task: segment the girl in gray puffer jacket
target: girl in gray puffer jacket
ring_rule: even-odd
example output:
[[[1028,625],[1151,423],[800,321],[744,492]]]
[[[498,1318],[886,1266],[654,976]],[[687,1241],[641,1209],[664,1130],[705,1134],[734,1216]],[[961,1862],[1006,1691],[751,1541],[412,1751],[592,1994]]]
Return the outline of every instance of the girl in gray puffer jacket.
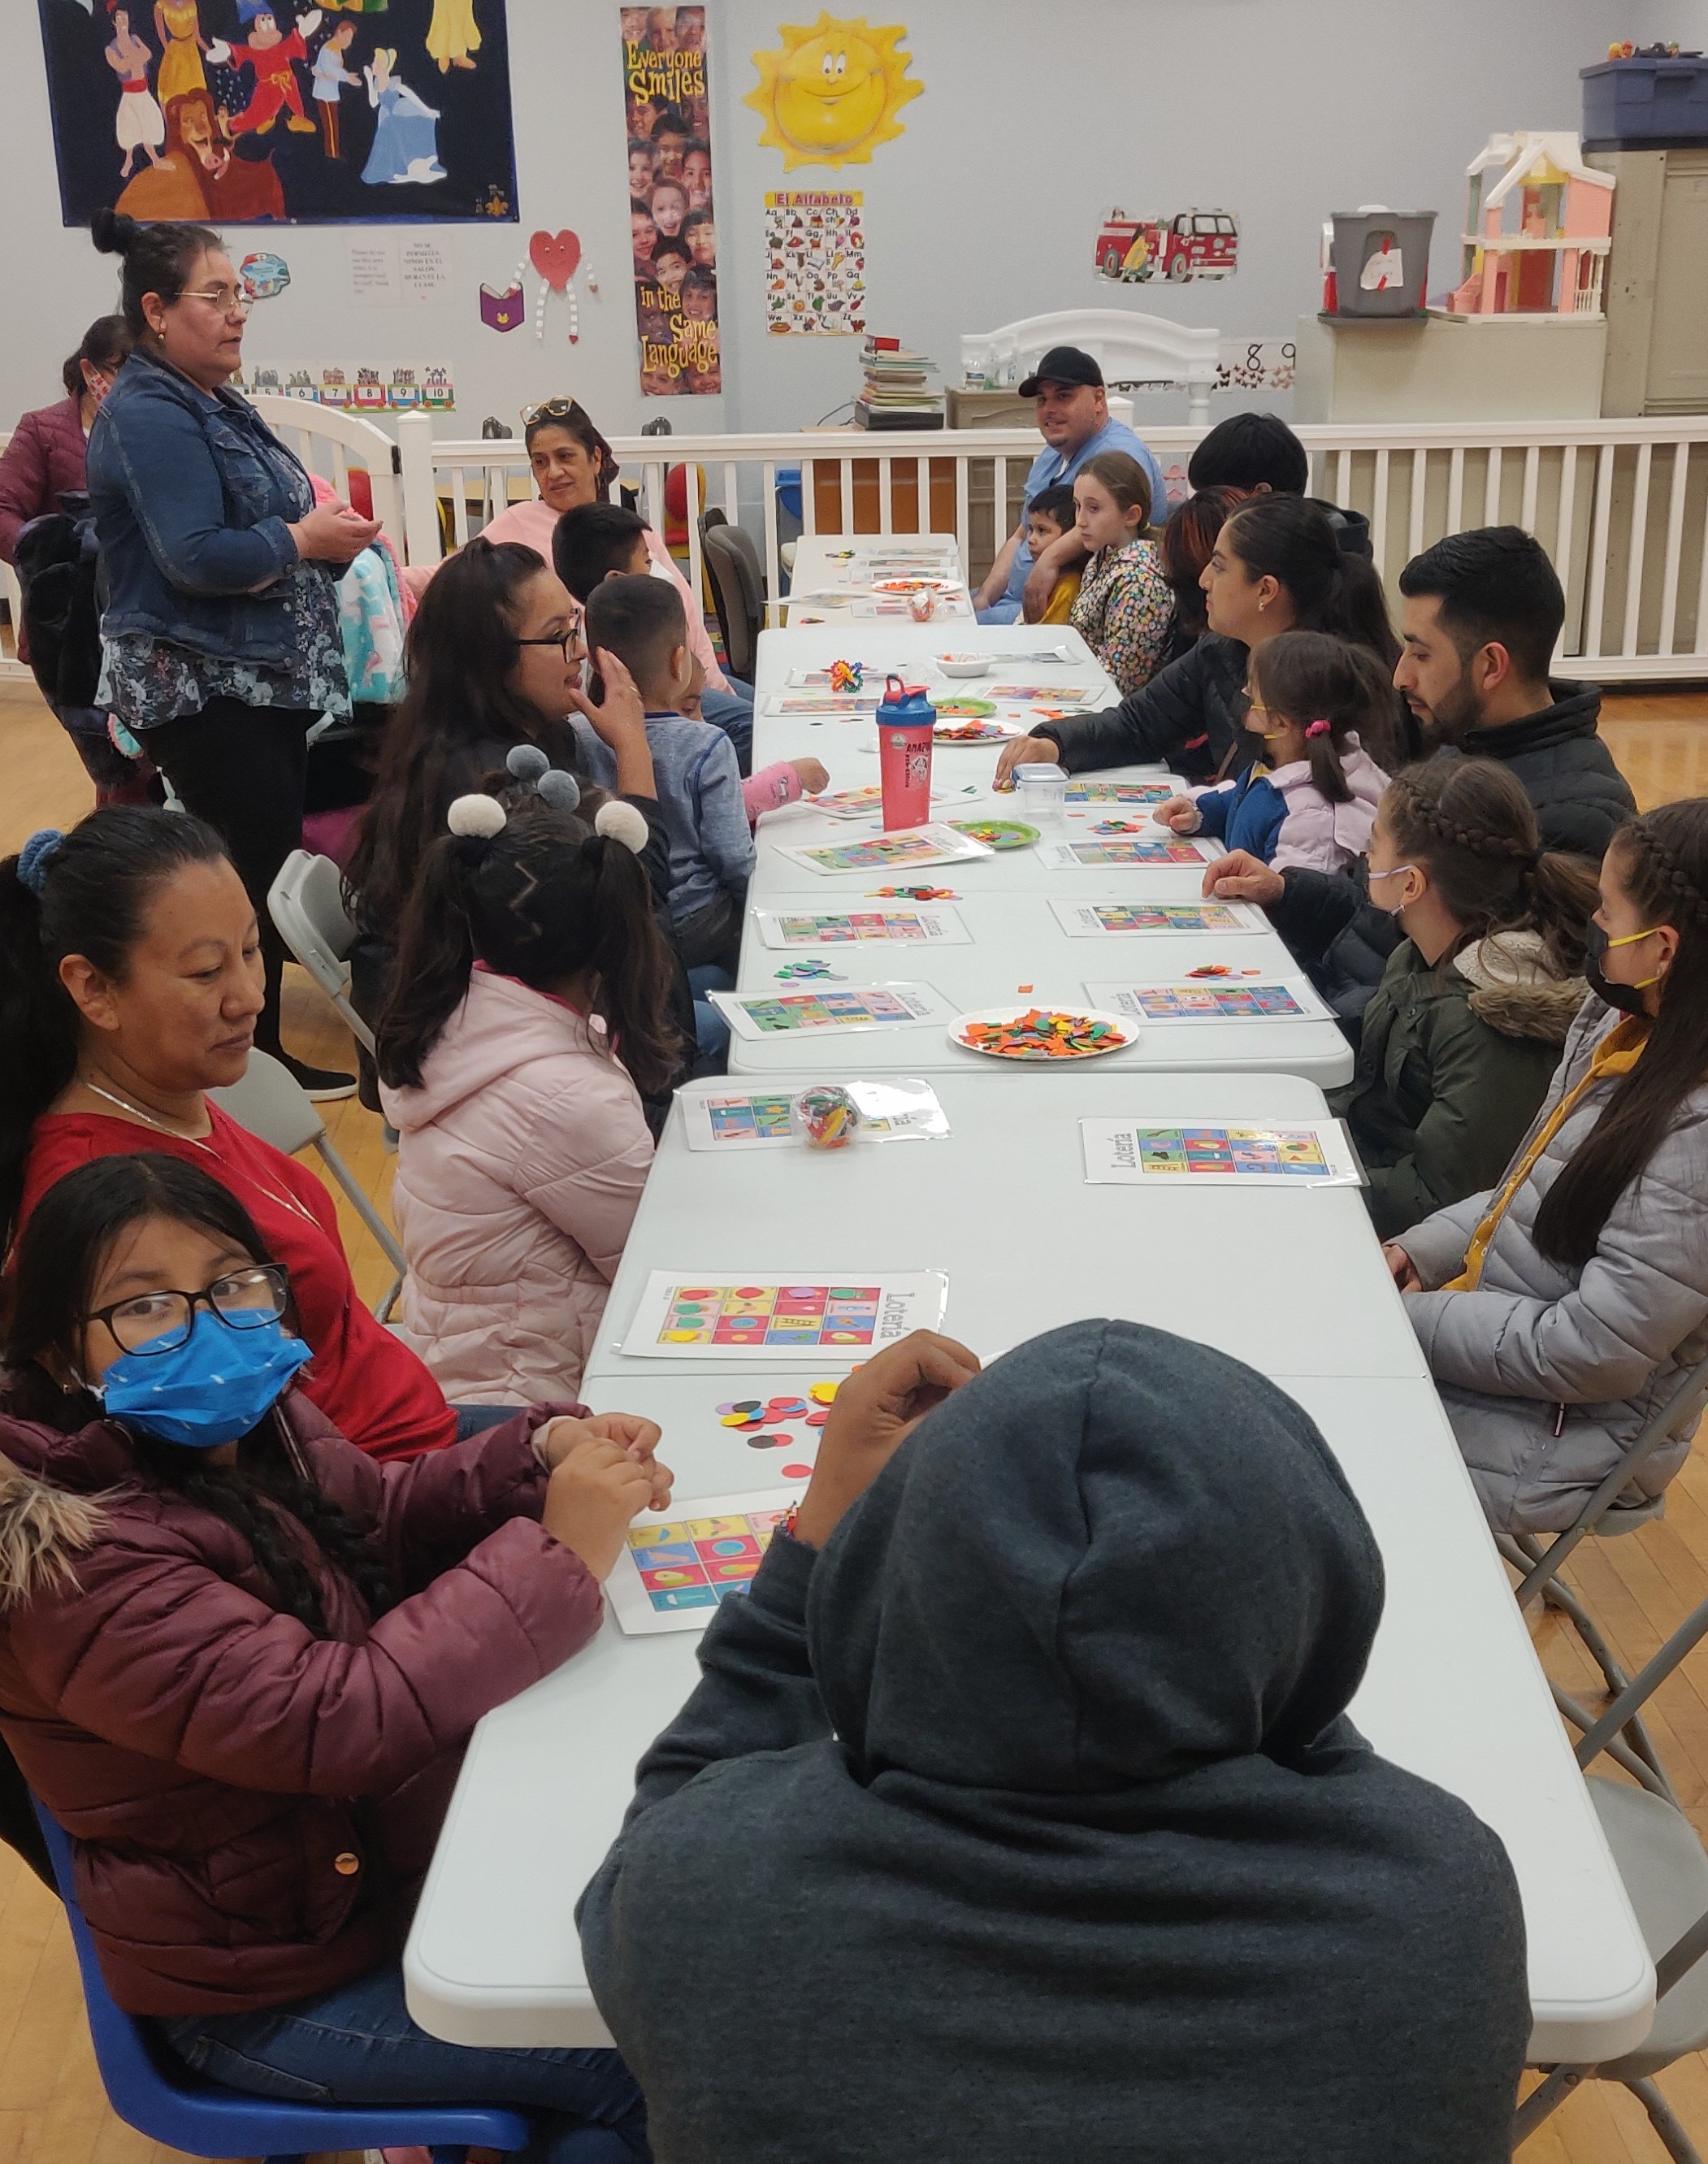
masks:
[[[1563,1529],[1708,1349],[1708,797],[1668,805],[1621,828],[1605,858],[1587,972],[1593,994],[1576,1019],[1546,1099],[1499,1189],[1476,1195],[1416,1224],[1385,1249],[1486,1512],[1498,1531],[1535,1532]],[[1632,1476],[1632,1500],[1659,1494],[1689,1452],[1690,1417]]]

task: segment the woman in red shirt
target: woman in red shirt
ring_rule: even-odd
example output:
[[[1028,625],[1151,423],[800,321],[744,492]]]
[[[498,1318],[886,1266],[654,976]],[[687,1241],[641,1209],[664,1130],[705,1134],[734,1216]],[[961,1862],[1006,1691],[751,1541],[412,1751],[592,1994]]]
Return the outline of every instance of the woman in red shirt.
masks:
[[[459,1418],[418,1358],[376,1321],[356,1294],[328,1194],[313,1175],[245,1130],[208,1100],[206,1092],[238,1082],[245,1073],[264,990],[256,916],[218,836],[197,820],[160,810],[115,808],[97,811],[66,835],[46,830],[0,867],[0,1220],[8,1254],[38,1199],[65,1173],[97,1157],[148,1149],[197,1163],[231,1190],[259,1226],[271,1255],[289,1268],[312,1362],[301,1379],[306,1395],[349,1440],[376,1459],[408,1457],[451,1442]]]

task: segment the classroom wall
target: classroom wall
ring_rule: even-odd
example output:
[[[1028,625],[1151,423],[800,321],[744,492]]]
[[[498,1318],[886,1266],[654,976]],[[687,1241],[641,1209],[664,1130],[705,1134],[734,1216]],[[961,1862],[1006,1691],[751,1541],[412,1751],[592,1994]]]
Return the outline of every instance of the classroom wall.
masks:
[[[1578,124],[1578,71],[1624,34],[1706,43],[1705,0],[921,0],[887,8],[867,5],[872,21],[905,21],[922,94],[902,111],[906,132],[863,166],[796,168],[786,186],[859,187],[865,194],[870,320],[956,368],[959,334],[1048,309],[1115,304],[1249,337],[1285,337],[1318,299],[1317,233],[1327,212],[1372,202],[1439,211],[1431,290],[1453,271],[1466,163],[1495,127]],[[780,152],[759,148],[759,117],[740,102],[756,79],[750,54],[776,45],[778,23],[812,14],[770,0],[710,0],[708,10],[725,391],[722,398],[643,401],[634,372],[617,0],[509,0],[520,226],[412,228],[444,250],[450,283],[443,300],[358,308],[349,297],[348,242],[372,228],[239,228],[239,248],[272,247],[291,264],[292,285],[253,317],[247,350],[257,360],[450,360],[459,410],[439,431],[473,434],[488,412],[513,423],[524,401],[570,388],[614,433],[666,412],[678,428],[793,429],[840,408],[859,386],[857,339],[768,339],[763,329],[762,196],[786,182]],[[1,244],[12,301],[0,349],[0,418],[56,396],[58,364],[90,318],[112,305],[114,266],[60,224],[40,48],[29,0],[5,0],[18,20],[8,48],[8,127],[0,133]],[[1241,220],[1241,269],[1226,283],[1117,290],[1090,272],[1094,233],[1112,202],[1132,210],[1226,207]],[[581,344],[567,344],[562,301],[549,303],[543,345],[528,326],[501,336],[478,321],[477,286],[507,282],[533,228],[575,228],[603,291],[582,301]],[[1184,418],[1184,402],[1164,396],[1140,400],[1141,417]]]

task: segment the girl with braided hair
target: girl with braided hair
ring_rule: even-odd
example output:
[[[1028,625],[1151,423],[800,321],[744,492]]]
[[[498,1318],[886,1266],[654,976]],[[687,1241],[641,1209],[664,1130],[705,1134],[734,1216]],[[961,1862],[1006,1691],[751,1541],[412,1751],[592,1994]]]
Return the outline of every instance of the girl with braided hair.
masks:
[[[1398,1234],[1385,1250],[1482,1501],[1497,1530],[1536,1532],[1564,1528],[1708,1351],[1708,798],[1663,806],[1617,831],[1601,867],[1586,971],[1595,994],[1576,1019],[1537,1116],[1500,1179]],[[1625,1500],[1637,1505],[1660,1493],[1686,1457],[1700,1400],[1681,1410],[1667,1437],[1633,1472]]]
[[[670,1021],[672,963],[637,850],[646,847],[647,825],[633,805],[608,799],[591,818],[572,775],[547,769],[543,751],[522,745],[509,756],[519,788],[454,801],[444,834],[426,852],[418,888],[405,912],[397,988],[380,1024],[378,1066],[383,1108],[401,1137],[392,1208],[409,1266],[400,1302],[401,1331],[455,1405],[516,1405],[575,1393],[653,1158],[653,1142],[639,1095],[667,1087],[681,1050]]]
[[[1585,931],[1597,898],[1594,875],[1584,860],[1540,851],[1534,815],[1521,785],[1497,761],[1451,759],[1402,769],[1384,790],[1368,848],[1370,901],[1394,915],[1403,936],[1364,1014],[1355,1076],[1333,1099],[1358,1142],[1370,1178],[1365,1197],[1378,1232],[1386,1237],[1429,1212],[1491,1184],[1532,1118],[1587,988],[1583,975]]]

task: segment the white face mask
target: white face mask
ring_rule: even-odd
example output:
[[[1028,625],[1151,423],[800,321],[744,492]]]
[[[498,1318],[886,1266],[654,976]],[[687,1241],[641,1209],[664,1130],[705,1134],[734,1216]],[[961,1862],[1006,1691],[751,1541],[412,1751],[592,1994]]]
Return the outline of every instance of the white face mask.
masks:
[[[1370,872],[1367,874],[1367,887],[1377,881],[1397,878],[1418,868],[1409,864],[1401,864],[1381,872]],[[1398,921],[1403,917],[1403,910],[1408,905],[1402,900],[1398,905],[1390,906],[1377,901],[1372,896],[1373,906],[1383,910]]]

